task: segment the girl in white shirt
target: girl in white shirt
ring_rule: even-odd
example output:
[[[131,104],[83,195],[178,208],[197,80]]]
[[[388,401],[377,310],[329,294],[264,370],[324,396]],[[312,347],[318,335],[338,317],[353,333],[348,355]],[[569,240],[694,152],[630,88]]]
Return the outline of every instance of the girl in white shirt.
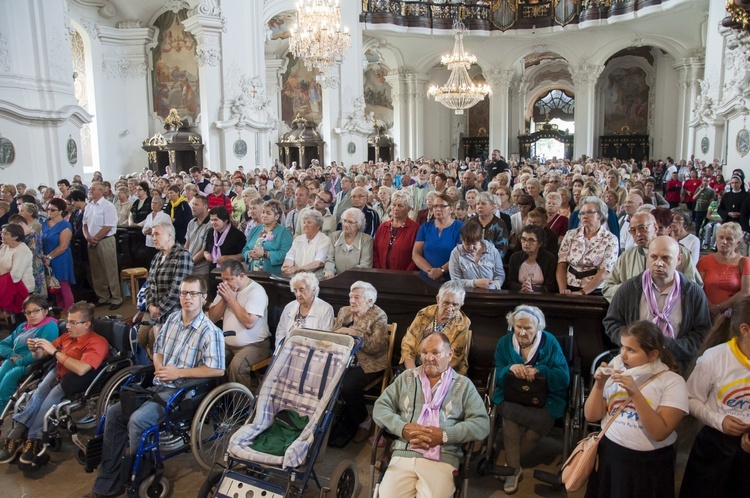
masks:
[[[731,307],[729,316],[721,315],[705,342],[703,351],[687,383],[690,413],[705,425],[698,434],[692,448],[681,487],[680,498],[715,496],[750,496],[750,298],[745,298]]]
[[[586,498],[617,498],[621,497],[658,498],[674,496],[674,473],[676,453],[676,427],[689,410],[685,381],[676,373],[677,363],[665,347],[665,340],[661,330],[649,321],[637,321],[629,325],[621,334],[621,353],[608,364],[603,363],[595,373],[595,383],[585,405],[585,418],[591,422],[602,420],[603,426],[616,410],[617,418],[600,441],[598,452],[599,463],[588,483]],[[659,375],[646,385],[642,385],[655,375]],[[626,406],[622,406],[628,397],[632,398]]]

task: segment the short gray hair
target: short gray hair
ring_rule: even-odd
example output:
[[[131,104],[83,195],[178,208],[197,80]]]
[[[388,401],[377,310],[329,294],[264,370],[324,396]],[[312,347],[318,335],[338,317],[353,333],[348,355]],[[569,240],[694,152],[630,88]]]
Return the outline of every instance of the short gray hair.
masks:
[[[370,302],[370,306],[374,305],[377,299],[377,291],[373,285],[367,282],[361,281],[356,281],[351,285],[350,290],[351,291],[358,289],[363,290],[364,298]]]
[[[352,207],[345,210],[342,214],[342,218],[348,214],[354,214],[356,217],[357,226],[359,231],[361,231],[365,225],[366,220],[363,210],[356,208]]]
[[[292,277],[289,284],[290,286],[290,290],[294,293],[294,287],[297,283],[301,283],[313,290],[316,298],[317,298],[319,291],[319,282],[317,278],[313,273],[307,272],[299,272]]]
[[[175,239],[176,234],[175,229],[172,223],[171,222],[167,223],[166,221],[162,221],[160,222],[152,225],[152,231],[157,228],[161,228],[165,230],[171,237],[173,239]]]
[[[537,331],[545,330],[546,322],[544,315],[538,307],[527,305],[521,305],[516,307],[513,311],[508,313],[506,317],[509,327],[513,327],[517,319],[526,317],[534,320],[537,324]]]
[[[462,284],[458,282],[454,281],[449,281],[441,285],[437,297],[440,302],[446,295],[451,294],[457,296],[460,300],[462,307],[465,299],[466,292]]]
[[[413,209],[413,199],[410,194],[403,190],[396,190],[391,196],[391,202],[392,204],[397,201],[401,201],[409,207],[409,209]]]
[[[477,194],[476,200],[477,202],[484,201],[488,202],[491,206],[496,204],[496,197],[492,194],[489,192],[481,192]]]
[[[313,209],[307,209],[302,212],[301,219],[303,223],[305,219],[312,218],[313,221],[319,228],[323,226],[323,217],[317,210]]]
[[[156,195],[157,196],[152,196],[152,202],[156,201],[163,206],[164,205],[164,201],[160,196]]]
[[[601,223],[604,224],[607,222],[609,214],[608,211],[608,207],[604,201],[601,198],[593,196],[588,196],[583,199],[580,203],[581,209],[586,204],[594,204],[598,206],[598,210],[600,215]]]
[[[39,210],[36,204],[28,202],[23,202],[20,207],[20,210],[28,212],[32,217],[36,218],[39,214]]]

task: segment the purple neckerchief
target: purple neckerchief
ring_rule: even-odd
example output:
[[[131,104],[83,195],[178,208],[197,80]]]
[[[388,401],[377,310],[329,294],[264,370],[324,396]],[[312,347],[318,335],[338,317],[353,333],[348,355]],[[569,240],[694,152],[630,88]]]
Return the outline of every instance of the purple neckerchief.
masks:
[[[424,399],[424,403],[419,417],[417,421],[419,425],[431,427],[439,427],[439,415],[440,409],[452,383],[452,377],[453,371],[450,366],[441,374],[440,385],[433,398],[430,382],[424,371],[424,366],[419,368],[419,373]],[[440,461],[441,444],[427,449],[412,448],[413,451],[423,454],[426,459],[436,461]]]
[[[211,257],[213,262],[218,266],[217,260],[221,257],[221,246],[224,242],[231,228],[231,224],[227,224],[227,226],[221,236],[217,238],[217,232],[215,229],[213,232],[213,245],[211,253]]]
[[[674,277],[674,285],[667,297],[663,310],[659,310],[656,296],[653,289],[653,282],[651,278],[651,272],[647,269],[643,274],[642,279],[642,283],[645,300],[654,322],[662,331],[665,337],[674,339],[676,334],[673,326],[669,318],[669,315],[678,301],[681,297],[680,274],[675,270]]]

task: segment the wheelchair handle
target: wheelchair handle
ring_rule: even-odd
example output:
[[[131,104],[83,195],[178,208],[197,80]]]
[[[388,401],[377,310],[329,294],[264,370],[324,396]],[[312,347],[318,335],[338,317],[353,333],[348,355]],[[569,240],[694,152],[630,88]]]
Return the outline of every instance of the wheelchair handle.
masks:
[[[231,330],[229,331],[224,331],[223,334],[224,337],[232,337],[236,336],[236,332]]]

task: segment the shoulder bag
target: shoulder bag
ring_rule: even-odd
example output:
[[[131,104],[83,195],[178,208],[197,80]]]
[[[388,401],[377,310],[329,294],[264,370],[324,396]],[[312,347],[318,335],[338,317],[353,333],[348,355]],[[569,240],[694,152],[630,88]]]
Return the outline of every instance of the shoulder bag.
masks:
[[[45,277],[48,294],[55,294],[59,293],[61,289],[61,285],[58,279],[55,277],[51,267],[49,266],[45,266]]]
[[[598,464],[598,444],[605,433],[619,415],[619,411],[630,403],[633,397],[629,397],[620,406],[620,408],[615,410],[607,423],[600,432],[591,434],[579,442],[561,468],[562,476],[562,481],[567,491],[576,491],[583,487],[588,481],[591,474]],[[652,376],[643,383],[639,388],[639,390],[644,388],[647,384],[668,370],[665,370]]]

